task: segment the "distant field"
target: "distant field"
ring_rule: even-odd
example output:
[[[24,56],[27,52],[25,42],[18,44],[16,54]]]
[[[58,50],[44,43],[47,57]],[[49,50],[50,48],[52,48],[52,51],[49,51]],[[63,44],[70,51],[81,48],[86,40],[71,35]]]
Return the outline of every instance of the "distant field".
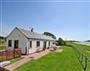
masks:
[[[1,39],[0,40],[0,50],[5,48],[5,40]]]
[[[84,54],[90,58],[90,46],[78,44],[72,43],[67,43],[77,48]]]
[[[89,71],[90,69],[90,46],[88,45],[89,46],[85,45],[81,44],[83,45],[79,44],[71,43],[66,44],[69,45],[70,45],[78,50],[79,50],[79,54],[75,49],[75,52],[77,56],[80,61],[81,65],[83,65],[84,69],[86,65],[87,70],[86,68],[86,71]]]

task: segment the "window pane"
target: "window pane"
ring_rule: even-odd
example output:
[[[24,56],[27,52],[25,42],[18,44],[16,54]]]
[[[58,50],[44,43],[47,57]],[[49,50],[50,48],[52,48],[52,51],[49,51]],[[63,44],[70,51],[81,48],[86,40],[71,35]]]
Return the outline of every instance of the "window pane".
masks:
[[[30,49],[32,46],[32,41],[30,41]]]
[[[37,41],[37,47],[41,46],[40,45],[40,41]]]
[[[12,40],[8,40],[8,46],[11,47],[12,45]]]
[[[14,42],[14,48],[18,48],[19,46],[19,42],[20,41],[16,40]]]

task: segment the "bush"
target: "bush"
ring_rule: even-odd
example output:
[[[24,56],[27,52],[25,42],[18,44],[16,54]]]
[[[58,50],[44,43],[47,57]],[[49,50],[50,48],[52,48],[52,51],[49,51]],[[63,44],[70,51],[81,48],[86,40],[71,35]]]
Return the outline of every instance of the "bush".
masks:
[[[57,45],[65,45],[66,44],[64,40],[61,38],[59,38],[57,42]]]

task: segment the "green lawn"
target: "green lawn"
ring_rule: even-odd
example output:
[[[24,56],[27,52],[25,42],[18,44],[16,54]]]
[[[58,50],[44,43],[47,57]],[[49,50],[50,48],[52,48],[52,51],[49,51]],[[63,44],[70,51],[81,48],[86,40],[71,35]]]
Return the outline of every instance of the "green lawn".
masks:
[[[11,64],[24,58],[20,57],[18,57],[10,60]]]
[[[77,48],[84,54],[89,57],[87,58],[90,58],[90,46],[83,45],[71,43],[68,43],[68,44],[73,46]]]
[[[5,49],[5,41],[6,40],[0,39],[0,50]]]
[[[89,58],[88,59],[87,66],[87,70],[85,71],[90,71],[90,46],[82,45],[73,43],[69,43],[66,45],[71,45],[71,46],[76,48],[80,51],[80,55],[79,59],[83,61],[82,64],[85,66],[85,57]],[[82,55],[81,54],[85,55],[83,56],[83,60],[82,59]],[[77,53],[77,52],[76,51],[76,53]],[[79,57],[79,54],[78,55]]]
[[[18,61],[24,58],[21,57],[19,57],[9,60],[10,62],[10,64],[5,65],[5,66],[9,65]]]
[[[83,70],[74,52],[72,48],[67,46],[64,46],[64,51],[62,53],[58,53],[52,52],[46,56],[43,57],[37,60],[33,61],[31,61],[23,65],[15,70],[16,71],[83,71]],[[89,69],[88,71],[90,71]]]

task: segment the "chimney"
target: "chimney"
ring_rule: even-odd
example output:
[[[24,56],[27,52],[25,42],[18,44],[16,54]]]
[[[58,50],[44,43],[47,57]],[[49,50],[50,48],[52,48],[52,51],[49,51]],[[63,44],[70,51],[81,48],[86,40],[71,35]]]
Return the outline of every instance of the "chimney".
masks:
[[[32,33],[34,29],[32,27],[31,31]]]

